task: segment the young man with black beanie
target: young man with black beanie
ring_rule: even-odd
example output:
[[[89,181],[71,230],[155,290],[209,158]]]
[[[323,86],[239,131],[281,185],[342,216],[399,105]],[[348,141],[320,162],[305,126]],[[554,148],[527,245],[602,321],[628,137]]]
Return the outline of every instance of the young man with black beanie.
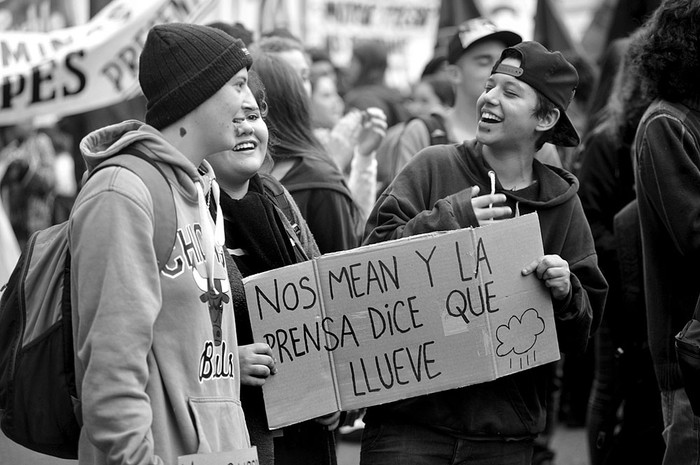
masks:
[[[369,244],[429,232],[464,228],[534,212],[538,212],[545,255],[530,263],[522,263],[522,275],[535,274],[551,292],[560,351],[579,352],[584,350],[590,335],[600,322],[608,285],[598,267],[593,239],[577,195],[578,180],[565,170],[545,165],[535,159],[536,150],[546,142],[567,146],[578,145],[579,137],[565,113],[578,83],[577,70],[558,52],[551,52],[537,42],[523,42],[504,50],[495,65],[477,104],[480,116],[475,139],[460,144],[433,146],[420,151],[399,174],[379,199],[367,223],[365,244]],[[361,465],[397,464],[408,465],[430,463],[531,464],[534,438],[545,428],[547,389],[552,370],[546,365],[488,382],[369,408],[365,418],[366,425],[362,441]]]
[[[167,226],[155,222],[157,206],[140,176],[123,167],[108,166],[92,175],[77,198],[70,221],[71,289],[77,389],[81,403],[83,425],[79,447],[79,464],[176,464],[180,455],[217,452],[251,447],[240,402],[240,377],[235,326],[226,268],[224,262],[222,214],[215,225],[207,208],[210,203],[218,204],[217,187],[205,156],[232,148],[236,142],[234,119],[247,92],[247,71],[253,62],[243,43],[214,28],[189,24],[161,24],[150,29],[140,58],[139,81],[147,102],[145,123],[131,120],[99,129],[86,136],[79,145],[89,170],[129,149],[138,149],[159,166],[170,185],[176,217],[175,242],[166,263],[158,263],[154,232]]]

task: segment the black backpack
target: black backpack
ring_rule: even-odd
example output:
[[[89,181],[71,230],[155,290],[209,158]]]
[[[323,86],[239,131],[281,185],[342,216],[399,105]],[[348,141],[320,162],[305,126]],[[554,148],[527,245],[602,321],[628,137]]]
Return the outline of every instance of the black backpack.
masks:
[[[389,128],[384,139],[378,148],[376,156],[377,160],[377,195],[381,194],[403,167],[407,160],[399,160],[399,143],[405,132],[408,124],[413,120],[418,119],[424,123],[428,130],[430,137],[430,145],[437,145],[449,143],[443,118],[437,114],[432,114],[426,117],[414,117],[403,123],[397,124]]]
[[[7,283],[3,288],[0,303],[0,427],[8,438],[34,451],[66,459],[77,459],[81,420],[75,416],[74,404],[77,400],[75,376],[71,309],[70,260],[68,233],[69,221],[33,233],[28,241]],[[128,148],[124,153],[104,161],[92,173],[109,166],[121,166],[137,174],[149,189],[154,204],[155,222],[154,243],[160,268],[165,266],[172,252],[176,236],[177,222],[173,194],[165,175],[153,160],[134,148]]]

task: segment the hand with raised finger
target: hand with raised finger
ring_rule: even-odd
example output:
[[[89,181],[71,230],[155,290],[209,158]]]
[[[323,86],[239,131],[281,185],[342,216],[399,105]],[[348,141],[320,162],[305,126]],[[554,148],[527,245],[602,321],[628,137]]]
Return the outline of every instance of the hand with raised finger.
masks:
[[[568,262],[556,254],[543,256],[533,261],[522,270],[523,276],[528,275],[534,272],[537,277],[545,283],[545,286],[549,288],[552,296],[556,300],[563,300],[567,298],[571,290],[570,271]]]
[[[386,116],[381,108],[370,107],[363,113],[362,128],[358,137],[358,153],[363,156],[368,156],[377,149],[386,135],[388,125]]]
[[[272,351],[269,345],[265,343],[254,343],[249,345],[239,346],[239,360],[241,376],[241,384],[253,386],[262,386],[270,375],[276,373],[275,363],[272,355]]]
[[[507,200],[505,194],[489,194],[478,196],[480,189],[478,186],[472,186],[472,196],[471,200],[473,209],[476,217],[480,225],[487,224],[496,220],[503,220],[511,217],[512,211],[510,207],[497,205],[502,204]]]

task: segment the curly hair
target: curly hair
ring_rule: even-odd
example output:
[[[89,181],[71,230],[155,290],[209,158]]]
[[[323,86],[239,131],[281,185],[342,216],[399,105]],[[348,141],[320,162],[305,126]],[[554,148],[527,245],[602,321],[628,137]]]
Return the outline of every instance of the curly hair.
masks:
[[[696,0],[664,0],[645,24],[642,26],[646,33],[639,36],[639,41],[633,45],[639,47],[639,52],[635,58],[635,65],[640,74],[642,91],[650,101],[658,97],[673,102],[700,96],[700,87],[697,80],[700,73],[700,3]]]

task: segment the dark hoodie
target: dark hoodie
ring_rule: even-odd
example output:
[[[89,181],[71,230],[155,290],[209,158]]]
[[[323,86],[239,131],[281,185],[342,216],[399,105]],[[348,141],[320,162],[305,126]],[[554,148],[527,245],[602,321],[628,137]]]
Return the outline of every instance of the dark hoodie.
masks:
[[[505,194],[515,216],[537,211],[539,218],[545,254],[558,254],[570,264],[572,290],[569,298],[562,302],[555,302],[555,319],[559,345],[562,352],[583,352],[591,334],[600,321],[608,285],[598,267],[592,236],[577,195],[578,181],[573,175],[562,169],[544,165],[535,160],[533,166],[536,183],[524,189],[516,191],[504,190],[497,179],[496,192]],[[480,143],[467,141],[461,144],[428,147],[417,154],[380,197],[367,221],[365,245],[433,231],[451,230],[478,225],[471,203],[471,186],[479,186],[481,193],[490,193],[489,167],[482,155]],[[489,382],[369,408],[366,423],[395,422],[419,423],[444,430],[456,436],[477,439],[524,439],[533,437],[544,430],[547,386],[551,375],[551,366],[542,366]]]
[[[354,201],[341,172],[331,160],[310,155],[297,158],[292,168],[280,179],[281,183],[291,194],[314,237],[319,249],[322,254],[355,248],[360,244],[362,227],[360,211]]]

